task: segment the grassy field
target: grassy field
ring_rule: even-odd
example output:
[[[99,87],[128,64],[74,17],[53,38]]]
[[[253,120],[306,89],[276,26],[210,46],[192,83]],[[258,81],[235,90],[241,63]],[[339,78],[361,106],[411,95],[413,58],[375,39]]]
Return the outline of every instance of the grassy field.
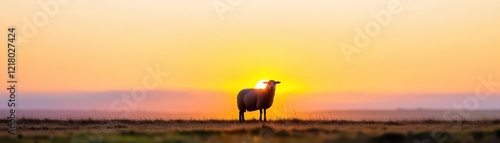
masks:
[[[412,143],[429,143],[433,142],[444,143],[462,143],[473,142],[496,143],[500,142],[500,120],[460,121],[449,121],[423,120],[413,121],[409,120],[380,122],[378,121],[319,120],[317,121],[292,119],[288,120],[277,120],[263,123],[255,120],[242,123],[231,120],[115,120],[59,120],[37,119],[17,119],[17,135],[8,134],[7,120],[2,119],[0,138],[0,143],[144,143],[189,143],[193,142],[218,143],[288,143],[311,142],[332,143],[336,142],[343,143],[401,143],[405,142]]]

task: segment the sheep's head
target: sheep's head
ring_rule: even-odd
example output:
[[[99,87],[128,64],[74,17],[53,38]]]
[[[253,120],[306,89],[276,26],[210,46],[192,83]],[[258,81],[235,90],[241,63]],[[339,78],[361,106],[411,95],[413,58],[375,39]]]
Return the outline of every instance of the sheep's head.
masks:
[[[276,88],[276,84],[282,83],[280,81],[270,80],[262,83],[267,84],[266,89],[268,89],[275,90]]]

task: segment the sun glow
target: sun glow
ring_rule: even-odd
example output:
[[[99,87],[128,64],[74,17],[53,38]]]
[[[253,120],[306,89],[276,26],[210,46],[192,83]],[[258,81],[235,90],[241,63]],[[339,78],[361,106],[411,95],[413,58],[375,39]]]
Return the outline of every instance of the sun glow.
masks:
[[[264,79],[262,80],[261,80],[256,84],[255,88],[260,89],[265,89],[267,85],[268,84],[263,83],[269,81]]]

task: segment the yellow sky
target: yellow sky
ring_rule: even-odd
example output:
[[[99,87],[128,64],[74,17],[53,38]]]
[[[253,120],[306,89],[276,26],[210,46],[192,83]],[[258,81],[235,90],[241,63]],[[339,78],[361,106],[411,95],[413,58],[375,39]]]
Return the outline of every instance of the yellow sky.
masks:
[[[25,92],[43,93],[58,92],[90,92],[128,90],[142,83],[142,78],[147,74],[146,67],[158,65],[169,75],[157,90],[208,90],[226,93],[231,101],[240,89],[254,86],[259,79],[276,79],[283,82],[278,87],[278,102],[284,103],[304,98],[311,101],[330,101],[343,102],[342,95],[354,94],[367,95],[357,100],[347,99],[345,103],[359,104],[376,102],[396,94],[401,95],[412,94],[402,99],[420,99],[429,94],[472,94],[480,76],[491,74],[498,80],[500,53],[500,1],[434,0],[401,0],[401,13],[393,14],[387,27],[383,27],[378,35],[370,38],[370,44],[359,53],[352,55],[350,63],[346,60],[339,45],[343,42],[353,45],[357,27],[363,28],[367,23],[377,21],[370,13],[386,10],[389,0],[373,1],[356,0],[352,1],[328,0],[308,1],[290,0],[242,0],[241,4],[232,6],[233,10],[224,13],[224,21],[219,18],[211,0],[201,1],[192,0],[172,1],[105,0],[101,1],[68,0],[67,4],[59,3],[58,10],[53,17],[49,15],[47,24],[36,28],[38,32],[19,48],[19,83]],[[14,25],[21,30],[26,23],[23,18],[33,22],[33,16],[44,11],[37,1],[2,1],[0,17],[0,28]],[[295,106],[313,106],[312,102],[304,104]],[[6,68],[6,62],[1,62],[1,66]],[[0,58],[5,59],[5,54],[1,54]],[[5,39],[5,33],[0,36]]]

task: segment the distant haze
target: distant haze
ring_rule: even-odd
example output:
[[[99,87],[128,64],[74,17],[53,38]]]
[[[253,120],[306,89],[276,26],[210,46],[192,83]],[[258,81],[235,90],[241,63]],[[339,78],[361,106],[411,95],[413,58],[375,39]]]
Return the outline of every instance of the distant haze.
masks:
[[[21,92],[17,98],[17,109],[24,110],[77,110],[118,111],[123,108],[129,111],[141,111],[171,113],[214,112],[237,112],[236,99],[236,95],[237,91],[231,92],[224,92],[205,90],[155,90],[148,91],[143,100],[137,101],[132,98],[129,91],[89,92],[73,93],[75,92],[44,93],[31,93]],[[378,95],[372,94],[331,94],[325,93],[305,94],[277,93],[273,106],[267,111],[272,112],[283,112],[288,111],[307,112],[311,112],[333,110],[384,110],[407,109],[440,109],[444,110],[453,109],[457,109],[466,110],[464,105],[475,104],[469,100],[475,95],[465,94],[383,94]],[[476,110],[490,110],[500,109],[498,104],[500,100],[500,96],[495,95],[491,95],[488,100],[482,100],[478,102]],[[333,97],[324,99],[312,98],[317,96],[329,96]],[[6,96],[0,96],[0,101],[7,100]],[[381,99],[366,100],[366,98],[372,98],[375,96]],[[6,106],[0,106],[0,109],[7,109]],[[417,98],[425,96],[427,98]]]

